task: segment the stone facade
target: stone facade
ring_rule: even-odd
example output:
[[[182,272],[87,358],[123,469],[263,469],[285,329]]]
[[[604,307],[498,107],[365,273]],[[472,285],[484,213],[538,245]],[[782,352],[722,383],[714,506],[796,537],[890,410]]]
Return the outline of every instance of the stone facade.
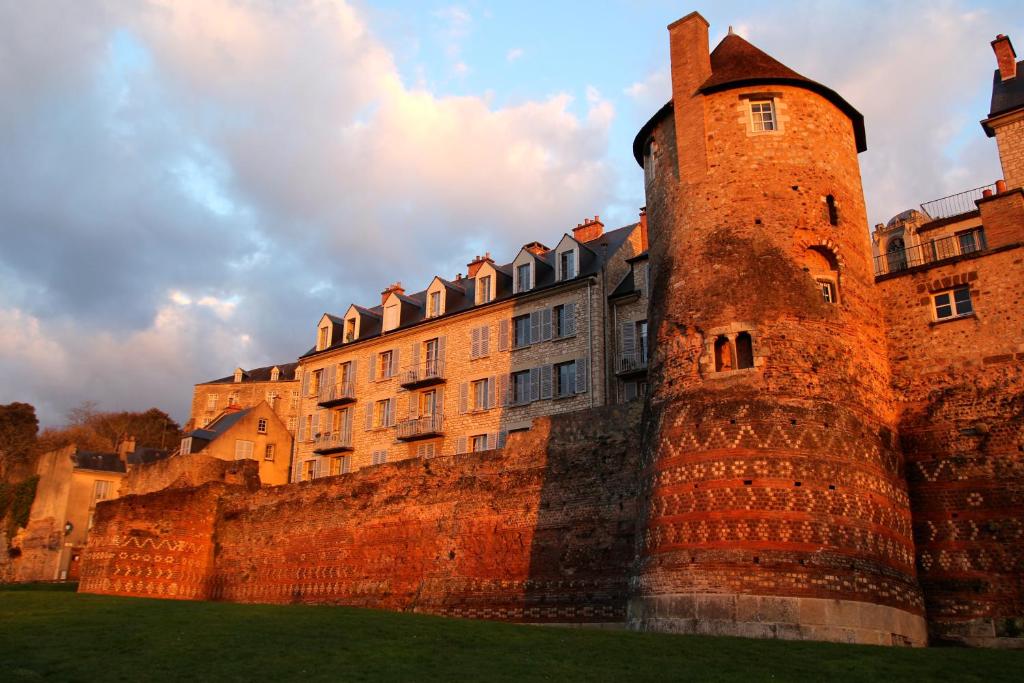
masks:
[[[295,375],[295,363],[290,363],[247,371],[237,369],[235,375],[194,385],[190,418],[186,424],[185,431],[205,427],[229,407],[250,408],[266,401],[289,429],[294,430],[297,423],[299,399],[299,387]],[[275,375],[271,373],[276,367],[280,371]]]

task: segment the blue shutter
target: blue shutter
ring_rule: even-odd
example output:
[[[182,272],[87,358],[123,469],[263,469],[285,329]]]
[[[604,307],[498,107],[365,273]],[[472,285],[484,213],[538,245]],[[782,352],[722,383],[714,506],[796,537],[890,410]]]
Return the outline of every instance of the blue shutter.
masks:
[[[545,308],[542,312],[541,337],[543,341],[548,341],[552,339],[552,308]]]
[[[542,315],[540,311],[535,311],[530,314],[530,343],[537,343],[541,341],[541,331]]]
[[[565,330],[561,330],[561,336],[566,337],[576,336],[575,303],[569,303],[564,305]]]
[[[576,360],[575,377],[576,384],[575,389],[575,393],[585,393],[588,388],[587,376],[588,372],[588,359],[585,357]]]
[[[544,365],[540,370],[540,399],[548,399],[552,398],[553,386],[552,376],[553,370],[553,365]]]
[[[530,376],[530,401],[535,401],[540,399],[541,372],[543,368],[532,368],[529,370]]]

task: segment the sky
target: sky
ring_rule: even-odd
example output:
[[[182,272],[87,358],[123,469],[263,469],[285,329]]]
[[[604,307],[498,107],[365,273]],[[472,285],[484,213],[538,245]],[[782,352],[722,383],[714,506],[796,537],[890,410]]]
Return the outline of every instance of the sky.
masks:
[[[666,0],[518,2],[150,0],[0,0],[0,400],[33,403],[44,426],[62,423],[68,410],[88,400],[107,410],[163,409],[185,422],[193,384],[249,368],[293,361],[314,344],[316,322],[324,312],[342,314],[350,303],[376,305],[381,290],[395,280],[418,292],[436,273],[451,278],[485,250],[505,263],[529,240],[551,244],[585,218],[599,215],[609,229],[633,222],[644,203],[642,175],[630,153],[635,132],[670,96],[667,24],[697,8],[709,21],[712,46],[733,30],[790,67],[835,89],[866,116],[868,150],[860,158],[871,224],[931,199],[992,182],[1001,175],[995,146],[977,124],[987,113],[995,61],[989,43],[1000,32],[1024,44],[1024,20],[1015,2],[670,2]]]

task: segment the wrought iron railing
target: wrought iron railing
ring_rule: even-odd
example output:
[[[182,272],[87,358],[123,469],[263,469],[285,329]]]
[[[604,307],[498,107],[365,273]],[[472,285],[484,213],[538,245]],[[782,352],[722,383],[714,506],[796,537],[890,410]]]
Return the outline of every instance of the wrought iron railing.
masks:
[[[352,448],[352,439],[351,430],[342,430],[340,431],[324,432],[317,435],[315,439],[315,445],[314,450],[316,451],[345,448]]]
[[[629,352],[620,352],[617,357],[616,364],[616,372],[620,374],[641,371],[646,369],[648,364],[648,355],[645,349]]]
[[[327,403],[346,400],[355,400],[355,383],[353,378],[349,378],[348,380],[337,384],[321,386],[318,397],[318,403]]]
[[[431,359],[409,367],[403,370],[400,374],[400,384],[405,385],[415,384],[423,382],[439,381],[444,379],[444,363],[439,359]]]
[[[921,208],[931,219],[942,219],[971,212],[977,209],[975,201],[983,197],[985,190],[995,191],[995,184],[975,188],[920,204]]]
[[[900,249],[890,251],[875,257],[875,272],[876,276],[907,270],[919,266],[942,261],[966,254],[982,251],[987,248],[983,228],[975,228],[968,231]]]
[[[442,433],[443,425],[442,415],[437,414],[411,419],[400,422],[396,425],[396,438],[401,439],[408,439],[422,436]]]

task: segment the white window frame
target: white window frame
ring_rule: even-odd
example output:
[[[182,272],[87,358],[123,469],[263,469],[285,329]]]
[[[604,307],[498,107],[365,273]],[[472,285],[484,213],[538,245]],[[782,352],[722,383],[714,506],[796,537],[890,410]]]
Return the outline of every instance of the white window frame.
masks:
[[[209,411],[215,410],[217,405],[218,399],[217,394],[209,394],[207,397],[207,404],[206,409]]]
[[[266,435],[269,423],[267,418],[258,418],[257,427],[257,433]]]
[[[932,295],[932,307],[934,316],[936,321],[944,321],[973,316],[975,312],[969,286],[961,286],[939,292]],[[960,292],[966,292],[966,301],[967,311],[961,311],[961,307],[966,302],[957,300],[956,294]],[[950,313],[947,315],[940,315],[940,307],[949,309]],[[945,303],[940,303],[940,299],[945,297]]]
[[[476,303],[479,305],[491,302],[493,299],[492,293],[493,289],[494,278],[492,274],[480,275],[476,280]]]
[[[323,326],[318,329],[317,347],[318,351],[327,348],[329,340],[329,326]]]
[[[755,133],[774,133],[779,131],[777,109],[774,98],[768,97],[758,97],[756,98],[750,98],[747,104],[751,125],[751,130]]]
[[[442,291],[436,290],[429,293],[428,300],[428,317],[438,317],[442,315],[443,311],[443,300]]]
[[[514,271],[515,279],[515,289],[516,293],[528,292],[533,289],[535,265],[532,260],[528,262],[520,264],[516,266]],[[522,268],[526,268],[530,280],[524,285],[522,281]]]
[[[567,249],[562,251],[557,254],[558,277],[559,281],[564,281],[572,279],[576,277],[579,271],[578,266],[578,249]],[[572,266],[572,273],[567,273],[563,262],[567,254],[571,254]]]
[[[264,455],[263,460],[271,462],[275,461],[276,455],[276,444],[272,443],[266,443],[264,449]]]
[[[835,282],[832,280],[824,278],[819,278],[817,281],[823,299],[825,303],[834,304],[838,303],[837,296],[837,290]]]

